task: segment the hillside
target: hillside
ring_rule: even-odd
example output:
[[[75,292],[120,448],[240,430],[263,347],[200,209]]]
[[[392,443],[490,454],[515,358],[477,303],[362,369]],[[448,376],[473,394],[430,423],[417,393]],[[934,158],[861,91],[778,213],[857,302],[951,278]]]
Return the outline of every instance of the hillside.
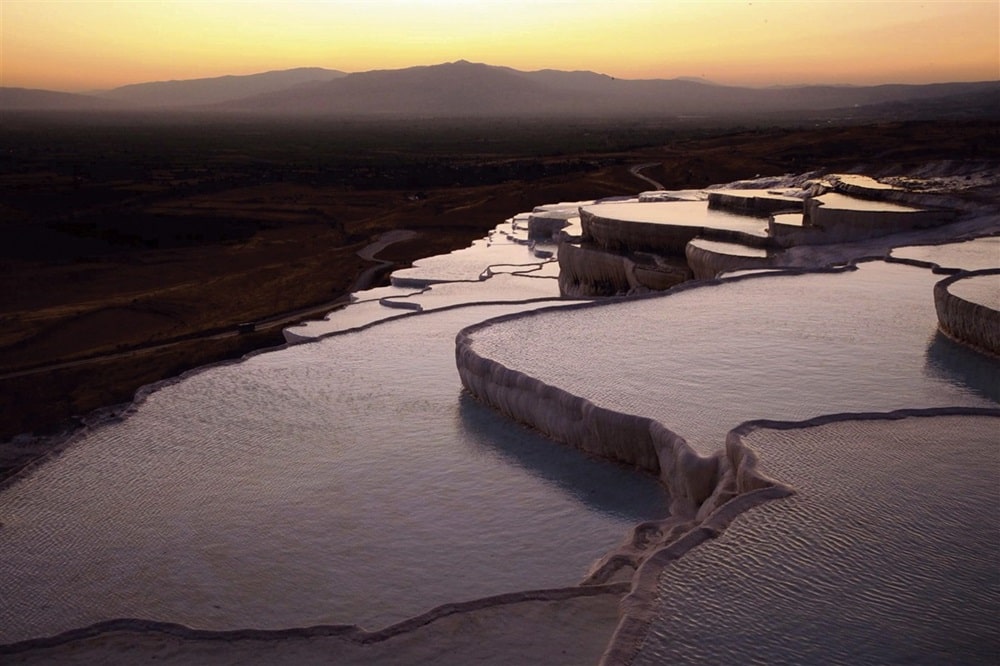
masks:
[[[298,68],[241,76],[233,76],[152,82],[127,85],[100,93],[101,97],[111,100],[128,102],[143,107],[175,108],[217,104],[231,100],[292,89],[307,84],[330,81],[345,76],[344,72],[320,68]]]
[[[890,119],[896,110],[905,118],[962,117],[995,118],[1000,107],[1000,81],[944,83],[923,85],[750,87],[727,86],[693,78],[627,80],[587,71],[542,70],[529,72],[461,60],[443,64],[347,74],[341,71],[318,68],[301,68],[248,75],[132,84],[87,96],[38,90],[0,89],[0,110],[103,110],[174,111],[352,118],[591,118],[732,119],[779,115],[810,118],[818,114],[834,118]]]
[[[753,88],[726,86],[684,79],[660,80],[624,80],[590,72],[563,72],[551,70],[524,72],[508,68],[460,61],[441,65],[356,73],[330,82],[228,102],[219,109],[265,113],[352,116],[480,117],[485,116],[579,117],[718,116],[819,111],[898,102],[916,102],[948,96],[983,93],[1000,97],[1000,82],[917,85],[887,85],[868,87],[807,86],[786,88]]]

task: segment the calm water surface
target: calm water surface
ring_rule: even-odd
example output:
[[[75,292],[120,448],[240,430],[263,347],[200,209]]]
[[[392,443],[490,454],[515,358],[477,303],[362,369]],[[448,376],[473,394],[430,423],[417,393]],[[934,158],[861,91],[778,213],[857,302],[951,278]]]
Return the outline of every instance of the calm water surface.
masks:
[[[421,315],[205,371],[155,392],[129,417],[83,436],[62,455],[0,495],[0,561],[3,565],[0,641],[8,642],[57,632],[114,617],[152,618],[206,628],[278,627],[354,622],[373,629],[445,603],[518,590],[576,584],[592,561],[617,544],[635,522],[665,514],[666,495],[654,480],[615,465],[589,460],[511,423],[463,396],[454,363],[454,335],[463,325],[511,311],[518,306],[490,306]]]
[[[829,413],[883,411],[903,408],[961,406],[993,407],[1000,378],[1000,364],[975,352],[940,343],[932,287],[941,277],[926,269],[871,261],[853,271],[831,274],[771,275],[690,290],[639,301],[553,312],[489,326],[473,335],[475,351],[610,409],[657,419],[706,454],[722,448],[726,432],[745,420],[761,418],[802,419]],[[552,341],[547,346],[518,344],[525,339]],[[557,341],[563,351],[551,352]]]
[[[1000,555],[995,544],[1000,522],[997,511],[997,480],[1000,469],[1000,418],[953,416],[884,421],[849,421],[796,430],[759,430],[747,442],[759,453],[766,472],[794,486],[795,496],[766,504],[741,515],[724,533],[664,569],[656,591],[662,600],[634,664],[646,666],[665,664],[995,664],[1000,648]]]

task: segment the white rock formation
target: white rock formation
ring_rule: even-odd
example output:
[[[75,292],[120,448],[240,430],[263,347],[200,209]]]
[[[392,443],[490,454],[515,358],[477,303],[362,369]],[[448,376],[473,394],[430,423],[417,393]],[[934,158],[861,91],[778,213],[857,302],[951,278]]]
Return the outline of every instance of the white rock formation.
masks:
[[[943,280],[934,286],[934,300],[940,329],[954,339],[1000,358],[1000,308],[996,305],[1000,298],[1000,268],[968,273],[961,273]]]

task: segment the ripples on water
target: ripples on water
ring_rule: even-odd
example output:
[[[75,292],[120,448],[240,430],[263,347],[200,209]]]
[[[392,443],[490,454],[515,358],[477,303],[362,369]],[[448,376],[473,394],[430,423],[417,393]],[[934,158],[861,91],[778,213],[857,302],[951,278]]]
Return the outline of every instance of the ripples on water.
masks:
[[[977,376],[971,376],[967,354],[942,352],[936,341],[937,322],[931,290],[940,277],[925,269],[874,261],[843,273],[758,277],[633,302],[555,312],[488,327],[474,334],[475,351],[608,408],[657,419],[705,454],[721,449],[727,430],[746,420],[758,418],[802,419],[829,413],[879,411],[907,408],[962,405],[987,407],[995,406],[988,387],[1000,385],[1000,366],[979,358]],[[552,341],[546,345],[517,345],[523,339]],[[588,360],[584,363],[565,363],[566,356]],[[554,344],[566,350],[565,354],[551,354]]]
[[[995,664],[1000,645],[996,619],[1000,613],[1000,557],[995,546],[1000,523],[996,509],[1000,418],[964,417],[909,418],[898,422],[844,422],[800,430],[755,432],[747,442],[761,454],[764,471],[793,485],[796,496],[766,504],[741,515],[720,537],[703,545],[664,569],[658,587],[662,600],[635,665],[690,663]]]
[[[969,241],[936,245],[910,246],[895,248],[890,252],[893,257],[933,263],[945,268],[959,268],[970,271],[1000,267],[1000,236],[973,239]]]
[[[462,395],[454,363],[454,334],[464,325],[517,308],[493,306],[422,315],[205,371],[155,392],[128,418],[83,436],[59,457],[0,495],[0,559],[5,565],[0,642],[54,633],[114,617],[144,617],[206,628],[279,627],[356,622],[372,629],[416,614],[438,604],[525,589],[577,584],[592,561],[617,544],[635,522],[665,514],[665,496],[654,479],[611,464],[590,460],[513,424]]]
[[[151,394],[128,418],[81,436],[67,451],[0,495],[0,560],[3,564],[0,643],[45,635],[115,617],[144,617],[206,628],[279,627],[354,622],[373,629],[444,603],[522,589],[571,585],[637,522],[665,514],[666,497],[654,479],[584,457],[510,423],[462,394],[454,364],[454,335],[462,327],[522,306],[478,306],[410,317],[202,372]],[[994,404],[998,369],[936,335],[931,287],[938,277],[917,269],[877,263],[843,275],[773,276],[626,305],[557,314],[490,329],[482,338],[531,374],[630,413],[646,413],[713,452],[727,430],[746,418],[799,418],[843,410],[863,411],[943,404]],[[755,512],[747,532],[732,531],[720,539],[750,564],[769,560],[778,566],[774,589],[789,589],[786,546],[810,542],[815,536],[774,504]],[[692,590],[669,589],[685,603],[700,604],[699,582],[735,566],[724,558],[686,575]],[[735,622],[729,597],[700,607],[722,619],[724,632],[754,640],[753,624]],[[468,286],[448,285],[421,299],[426,306],[449,305]],[[484,283],[483,296],[507,298],[512,277],[502,276]],[[694,645],[715,645],[707,627],[692,639]],[[661,645],[641,654],[657,662],[670,651]],[[881,459],[862,471],[856,485],[877,472]],[[309,332],[324,335],[340,326],[332,321]],[[551,286],[535,281],[530,289],[547,297]],[[374,302],[357,321],[371,321]],[[766,469],[781,479],[786,469]]]

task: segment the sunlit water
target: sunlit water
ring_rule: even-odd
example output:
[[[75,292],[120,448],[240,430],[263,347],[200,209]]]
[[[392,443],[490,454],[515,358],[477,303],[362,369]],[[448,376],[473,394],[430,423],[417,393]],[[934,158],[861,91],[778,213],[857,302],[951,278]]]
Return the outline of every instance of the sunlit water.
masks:
[[[979,238],[961,243],[950,243],[938,245],[909,246],[894,248],[891,252],[892,257],[929,262],[945,268],[971,270],[1000,268],[1000,236]]]
[[[735,199],[752,199],[757,198],[784,202],[790,204],[790,207],[802,207],[803,197],[791,196],[788,192],[794,192],[794,189],[740,189],[714,188],[707,191],[711,194],[722,194]]]
[[[740,244],[734,243],[724,242],[701,238],[695,238],[689,242],[689,245],[703,250],[722,255],[746,257],[765,258],[769,256],[768,250],[761,248],[755,248]]]
[[[374,322],[407,315],[417,309],[428,311],[469,303],[519,302],[530,299],[555,299],[559,297],[558,277],[558,264],[551,262],[532,267],[518,267],[519,275],[510,275],[511,266],[494,266],[496,274],[480,282],[435,283],[420,289],[392,287],[380,288],[357,294],[359,300],[329,315],[326,319],[311,321],[286,329],[286,338],[312,339],[364,326]]]
[[[1000,274],[989,274],[963,278],[951,284],[947,289],[950,293],[966,301],[973,303],[995,310],[1000,310]]]
[[[392,272],[393,286],[375,288],[353,294],[351,303],[320,320],[314,320],[290,327],[285,332],[286,340],[293,343],[323,337],[412,313],[416,310],[427,311],[464,304],[481,303],[522,302],[528,299],[559,298],[557,246],[551,243],[534,244],[527,240],[526,215],[514,217],[519,223],[507,222],[499,224],[484,238],[476,241],[466,248],[416,261],[412,267]],[[542,258],[536,254],[536,249],[548,256]],[[521,238],[523,242],[513,241],[513,237]]]
[[[746,420],[757,418],[800,419],[829,413],[883,411],[908,407],[958,406],[993,406],[1000,381],[1000,365],[978,356],[979,375],[969,373],[968,353],[939,341],[932,291],[940,277],[929,270],[875,261],[844,273],[757,277],[638,301],[546,313],[490,326],[474,333],[474,351],[609,409],[655,418],[706,454],[722,447],[727,430]],[[518,345],[522,339],[548,340],[545,346]],[[557,340],[563,351],[551,353]]]
[[[766,235],[766,221],[719,209],[709,208],[703,201],[671,201],[665,202],[656,201],[652,202],[621,202],[601,203],[581,209],[601,218],[641,223],[691,227],[707,227],[741,232],[761,236]]]
[[[492,305],[421,315],[208,370],[152,393],[131,416],[81,437],[65,453],[0,495],[0,560],[3,564],[0,642],[46,635],[110,618],[141,617],[211,628],[280,627],[353,622],[374,629],[445,603],[518,590],[577,584],[592,561],[617,544],[635,522],[665,513],[665,496],[655,480],[614,465],[593,461],[508,422],[463,395],[454,365],[454,335],[462,326],[518,308]]]
[[[822,203],[825,208],[844,210],[905,213],[919,212],[921,209],[901,205],[890,202],[857,198],[834,192],[830,192],[814,198],[817,201]]]
[[[523,305],[482,305],[411,316],[202,372],[153,393],[127,418],[79,437],[67,451],[0,495],[0,643],[45,635],[115,617],[152,618],[206,628],[281,627],[350,622],[377,628],[444,603],[518,590],[576,584],[591,562],[617,544],[636,522],[664,515],[667,498],[652,478],[583,457],[503,419],[462,394],[454,364],[454,335],[463,326],[528,307]],[[994,406],[999,397],[998,365],[936,333],[932,288],[940,277],[926,270],[878,262],[844,274],[770,276],[677,293],[664,298],[539,316],[477,332],[477,351],[613,409],[655,417],[706,452],[718,450],[728,429],[749,418],[804,418],[826,413],[946,405]],[[421,262],[399,278],[431,289],[396,287],[370,291],[363,302],[301,329],[304,337],[321,337],[407,312],[379,304],[378,298],[418,304],[426,311],[466,302],[504,301],[555,296],[555,263],[538,264],[529,247],[509,240],[500,226],[493,236],[464,252]],[[801,527],[784,515],[732,536],[737,550],[753,560],[751,545],[764,541],[784,555],[771,523],[783,521],[785,532]],[[691,204],[692,221],[728,215]],[[657,662],[668,652],[652,643],[639,657]],[[700,640],[730,657],[737,655],[705,633]],[[790,448],[789,469],[813,454]],[[667,612],[658,618],[653,640],[668,627]],[[838,516],[835,497],[816,509]],[[723,616],[733,611],[722,603],[706,607]],[[876,499],[893,492],[872,481]],[[762,223],[729,215],[737,227]],[[776,466],[767,472],[795,484]],[[488,265],[495,276],[480,282]],[[697,591],[683,601],[698,604]],[[788,588],[778,575],[775,589]]]
[[[495,228],[487,238],[475,241],[471,246],[445,255],[439,255],[415,261],[413,267],[396,271],[392,275],[393,283],[402,286],[431,284],[437,282],[466,280],[471,281],[478,280],[485,269],[492,265],[518,266],[521,271],[543,261],[534,255],[532,247],[528,242],[526,229],[513,230],[508,223]],[[555,253],[557,248],[554,244],[546,244],[545,248]]]

